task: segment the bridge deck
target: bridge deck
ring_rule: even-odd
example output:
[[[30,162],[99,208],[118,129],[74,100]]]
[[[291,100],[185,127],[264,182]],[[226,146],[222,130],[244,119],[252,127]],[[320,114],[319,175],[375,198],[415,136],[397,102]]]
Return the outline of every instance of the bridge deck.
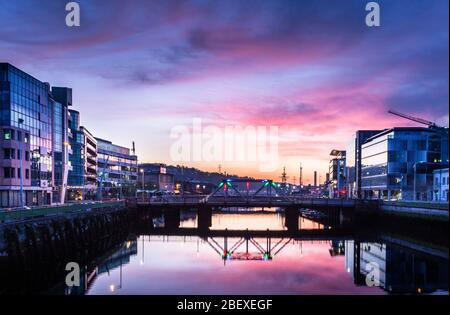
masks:
[[[137,204],[142,206],[146,205],[160,207],[192,207],[192,208],[204,206],[217,207],[242,207],[246,208],[255,207],[289,207],[293,206],[300,207],[315,207],[319,206],[326,207],[337,207],[354,208],[357,204],[357,200],[347,199],[326,199],[322,198],[312,199],[286,198],[261,198],[253,199],[231,198],[209,198],[211,199],[200,198],[196,199],[192,198],[172,197],[158,199],[136,200]]]
[[[333,239],[348,240],[353,239],[353,233],[347,229],[301,229],[297,231],[279,230],[230,230],[226,229],[218,230],[211,229],[207,230],[203,230],[196,228],[179,228],[175,229],[165,228],[154,228],[139,232],[143,235],[179,236],[220,237],[232,237],[257,238],[259,237],[264,238],[268,237],[273,238],[288,238],[310,240],[328,240]]]

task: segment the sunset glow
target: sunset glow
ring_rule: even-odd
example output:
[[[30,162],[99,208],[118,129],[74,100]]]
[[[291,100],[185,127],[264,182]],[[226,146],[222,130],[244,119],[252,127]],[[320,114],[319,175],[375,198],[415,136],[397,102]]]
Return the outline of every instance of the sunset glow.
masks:
[[[106,6],[103,1],[83,0],[78,1],[83,9],[81,28],[64,28],[64,3],[56,1],[29,1],[2,3],[0,14],[0,60],[14,64],[40,79],[51,81],[53,86],[68,86],[74,89],[74,108],[82,113],[82,123],[100,137],[107,137],[116,143],[130,147],[132,138],[135,142],[140,162],[158,162],[178,164],[170,158],[170,130],[176,125],[192,125],[192,118],[200,118],[207,124],[222,128],[227,125],[279,126],[279,168],[263,175],[255,164],[244,162],[220,162],[227,173],[278,179],[284,165],[292,183],[294,176],[299,176],[299,162],[304,166],[304,183],[311,183],[314,169],[324,180],[331,148],[344,149],[354,131],[360,129],[381,129],[396,126],[410,126],[416,123],[387,114],[387,109],[395,109],[448,125],[448,1],[378,1],[383,8],[382,26],[374,30],[364,24],[364,1],[341,1],[339,6],[327,6],[328,1],[134,1],[109,0]],[[182,164],[217,172],[218,162],[192,162]]]

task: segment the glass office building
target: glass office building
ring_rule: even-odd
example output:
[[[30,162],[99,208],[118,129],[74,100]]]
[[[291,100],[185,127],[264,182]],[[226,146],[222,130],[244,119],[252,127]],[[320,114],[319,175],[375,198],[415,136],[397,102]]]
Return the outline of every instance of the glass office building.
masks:
[[[51,100],[53,103],[52,109],[53,127],[53,149],[54,171],[53,202],[58,203],[64,203],[67,185],[68,173],[71,169],[71,166],[69,160],[69,156],[72,152],[69,143],[69,136],[70,136],[68,123],[69,119],[68,107],[72,105],[72,91],[70,88],[60,87],[52,87],[52,96]]]
[[[130,149],[125,147],[119,146],[114,144],[110,141],[98,138],[96,138],[97,142],[98,160],[98,175],[99,191],[103,198],[112,197],[134,196],[135,193],[138,174],[137,161],[137,156],[133,154],[130,154]]]
[[[346,167],[346,151],[341,150],[337,150],[333,149],[330,154],[331,157],[329,165],[329,180],[328,184],[329,190],[329,198],[341,198],[347,196],[345,185]]]
[[[361,188],[364,198],[420,200],[432,200],[433,180],[432,171],[448,162],[448,129],[424,128],[392,128],[377,134],[368,139],[362,146],[361,161]]]
[[[5,207],[16,207],[21,205],[21,199],[24,205],[35,205],[50,204],[52,200],[53,168],[52,135],[52,103],[50,99],[50,87],[48,83],[44,83],[8,63],[0,63],[0,153],[2,157],[0,161],[0,206]],[[21,186],[23,193],[20,197]]]
[[[369,138],[374,135],[379,133],[383,130],[358,130],[352,137],[346,148],[346,187],[347,193],[349,198],[361,198],[361,148],[362,144]]]
[[[71,168],[68,173],[67,200],[76,200],[95,199],[97,191],[97,142],[93,135],[84,127],[80,125],[80,115],[78,111],[73,110],[69,110],[69,127],[71,136],[69,137],[69,141],[72,153],[69,157]]]

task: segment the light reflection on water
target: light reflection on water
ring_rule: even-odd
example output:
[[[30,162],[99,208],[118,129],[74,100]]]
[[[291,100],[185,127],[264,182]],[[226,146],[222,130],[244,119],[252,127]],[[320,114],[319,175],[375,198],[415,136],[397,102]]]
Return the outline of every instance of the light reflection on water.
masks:
[[[361,243],[361,266],[355,265],[355,241],[328,241],[271,240],[272,245],[278,242],[284,247],[270,259],[264,256],[258,246],[265,248],[268,239],[262,238],[254,239],[258,243],[248,245],[248,251],[245,243],[241,244],[232,255],[223,259],[224,238],[205,239],[194,236],[155,236],[140,236],[116,253],[114,258],[98,268],[95,280],[90,283],[86,294],[383,294],[397,284],[405,282],[414,289],[415,284],[412,278],[427,277],[427,268],[433,268],[432,273],[443,273],[443,268],[448,268],[448,258],[443,266],[409,257],[402,253],[378,243]],[[266,214],[213,214],[212,229],[284,229],[284,217],[278,213]],[[380,287],[367,287],[364,282],[366,271],[364,267],[367,261],[375,261],[379,266]],[[402,279],[402,275],[388,275],[385,270],[392,268],[392,264],[399,265],[399,261],[402,265],[398,272],[406,272],[411,264],[420,264],[419,268],[410,275],[411,279]],[[300,217],[301,228],[322,229],[323,225]],[[181,227],[195,227],[196,218],[184,218]],[[355,267],[362,271],[362,285],[355,285]],[[228,248],[237,243],[240,238],[228,238]],[[389,257],[393,257],[397,254],[398,261],[389,261]],[[443,283],[444,289],[448,289],[448,283]]]

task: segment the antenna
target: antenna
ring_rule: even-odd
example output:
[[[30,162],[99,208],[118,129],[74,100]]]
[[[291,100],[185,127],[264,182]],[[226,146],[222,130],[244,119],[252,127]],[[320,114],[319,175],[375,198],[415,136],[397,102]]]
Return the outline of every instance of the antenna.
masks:
[[[303,167],[302,169],[302,165],[300,162],[300,171],[299,176],[300,174],[299,179],[299,185],[302,186],[303,184],[302,177],[302,173]]]
[[[132,145],[132,154],[135,155],[135,143],[133,140]]]
[[[284,165],[283,170],[281,178],[280,176],[282,183],[286,184],[288,176],[287,175],[285,168],[285,167]]]

